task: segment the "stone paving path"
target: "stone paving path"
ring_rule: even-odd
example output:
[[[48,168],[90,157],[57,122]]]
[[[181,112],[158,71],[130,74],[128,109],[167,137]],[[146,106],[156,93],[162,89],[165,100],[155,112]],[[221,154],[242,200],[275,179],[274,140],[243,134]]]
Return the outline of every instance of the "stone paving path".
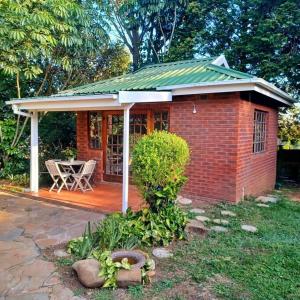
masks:
[[[73,300],[82,298],[75,296],[71,290],[63,286],[62,280],[56,272],[54,263],[43,260],[41,250],[49,246],[53,246],[69,240],[82,234],[86,224],[89,221],[98,221],[105,216],[99,213],[88,212],[83,210],[59,206],[25,198],[14,196],[0,192],[0,300],[44,300],[48,299],[55,300]]]

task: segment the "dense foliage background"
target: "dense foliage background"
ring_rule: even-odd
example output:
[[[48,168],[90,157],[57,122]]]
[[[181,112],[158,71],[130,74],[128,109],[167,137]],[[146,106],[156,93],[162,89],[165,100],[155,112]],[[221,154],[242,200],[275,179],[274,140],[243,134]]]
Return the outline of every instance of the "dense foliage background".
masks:
[[[212,56],[224,53],[231,67],[262,77],[295,96],[299,98],[300,74],[300,2],[296,0],[218,0],[214,1],[204,0],[79,0],[1,0],[0,6],[0,177],[6,177],[10,174],[22,174],[28,170],[28,123],[24,117],[17,119],[12,113],[10,108],[3,103],[10,98],[49,95],[70,87],[122,74],[130,69],[135,70],[144,65],[150,63],[187,59],[205,55]],[[41,117],[40,125],[41,155],[46,158],[48,153],[54,154],[75,143],[75,115],[65,112],[63,117],[52,113]],[[299,129],[299,121],[295,133],[293,139]],[[282,123],[281,128],[286,128],[286,123]]]

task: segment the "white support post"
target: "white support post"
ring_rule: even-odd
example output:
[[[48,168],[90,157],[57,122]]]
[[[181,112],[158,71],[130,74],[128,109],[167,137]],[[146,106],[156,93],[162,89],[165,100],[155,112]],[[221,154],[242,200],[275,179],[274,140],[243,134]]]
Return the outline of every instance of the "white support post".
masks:
[[[123,138],[123,176],[122,197],[122,210],[123,214],[125,214],[128,207],[128,198],[129,178],[129,126],[130,112],[130,108],[132,105],[128,106],[124,109],[124,117]]]
[[[31,137],[30,158],[30,188],[31,192],[38,192],[39,186],[39,163],[38,150],[39,152],[38,145],[38,112],[33,112],[31,118]]]

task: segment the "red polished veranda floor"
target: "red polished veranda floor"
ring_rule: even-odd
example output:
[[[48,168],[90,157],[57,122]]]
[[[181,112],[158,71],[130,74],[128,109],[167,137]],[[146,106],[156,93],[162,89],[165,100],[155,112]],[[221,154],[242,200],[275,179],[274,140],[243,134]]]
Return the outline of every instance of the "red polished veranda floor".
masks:
[[[76,206],[87,209],[107,213],[121,211],[122,207],[122,184],[116,183],[105,182],[93,187],[95,191],[88,191],[84,193],[80,191],[70,191],[62,190],[59,194],[55,191],[50,192],[47,188],[40,189],[38,193],[32,193],[31,195],[41,200],[64,205],[72,206]],[[143,205],[143,201],[137,190],[135,186],[129,185],[129,206],[135,211],[139,210]]]

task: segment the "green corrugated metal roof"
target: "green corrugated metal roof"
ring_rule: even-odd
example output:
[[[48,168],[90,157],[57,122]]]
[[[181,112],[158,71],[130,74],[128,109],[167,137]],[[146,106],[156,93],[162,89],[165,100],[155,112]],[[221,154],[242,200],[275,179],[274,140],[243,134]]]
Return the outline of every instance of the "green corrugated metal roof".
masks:
[[[212,82],[254,78],[251,75],[244,73],[220,66],[214,65],[212,62],[217,58],[207,58],[190,60],[159,64],[152,65],[144,67],[137,71],[113,78],[96,82],[70,89],[60,93],[58,96],[69,95],[105,94],[116,93],[120,91],[126,91],[155,90],[160,87],[165,86]]]

